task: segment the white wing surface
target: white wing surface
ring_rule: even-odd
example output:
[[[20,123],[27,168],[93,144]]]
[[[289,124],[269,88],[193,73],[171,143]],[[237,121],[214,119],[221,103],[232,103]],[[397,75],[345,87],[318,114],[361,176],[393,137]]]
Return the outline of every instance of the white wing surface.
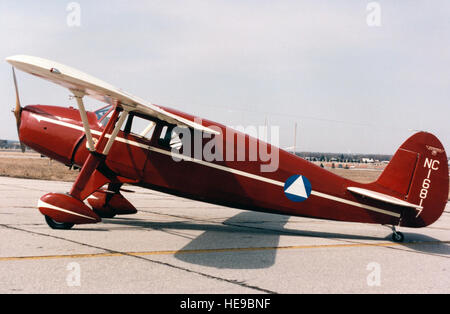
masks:
[[[129,94],[101,80],[68,66],[52,61],[37,57],[22,55],[18,55],[7,58],[6,61],[16,68],[25,72],[39,77],[74,91],[79,92],[103,102],[111,104],[116,102],[124,109],[131,112],[136,112],[151,116],[175,125],[193,128],[205,132],[213,134],[218,134],[218,132],[193,121],[184,118],[166,111],[160,107],[137,97]]]

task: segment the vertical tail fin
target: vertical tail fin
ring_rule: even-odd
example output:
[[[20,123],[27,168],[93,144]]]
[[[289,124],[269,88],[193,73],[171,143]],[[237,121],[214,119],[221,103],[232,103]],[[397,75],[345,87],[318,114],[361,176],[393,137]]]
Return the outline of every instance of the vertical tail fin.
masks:
[[[391,190],[393,194],[404,199],[407,202],[419,205],[424,208],[420,210],[409,209],[405,209],[402,214],[400,225],[408,227],[424,227],[429,225],[436,221],[441,215],[447,203],[449,192],[449,180],[448,161],[444,148],[440,142],[434,135],[424,132],[419,132],[408,139],[398,150],[375,184]]]

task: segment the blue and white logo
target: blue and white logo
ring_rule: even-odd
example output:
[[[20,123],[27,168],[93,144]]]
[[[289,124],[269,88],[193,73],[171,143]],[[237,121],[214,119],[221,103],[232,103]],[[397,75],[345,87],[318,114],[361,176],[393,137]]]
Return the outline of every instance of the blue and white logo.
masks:
[[[306,177],[299,175],[294,175],[290,177],[285,181],[284,192],[287,198],[294,202],[302,202],[306,200],[310,196],[312,188],[310,181]]]

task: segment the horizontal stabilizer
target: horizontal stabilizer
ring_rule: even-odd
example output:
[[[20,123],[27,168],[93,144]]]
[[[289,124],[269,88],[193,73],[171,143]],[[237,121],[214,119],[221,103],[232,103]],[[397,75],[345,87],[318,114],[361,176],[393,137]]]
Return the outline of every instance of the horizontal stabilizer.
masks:
[[[348,190],[352,192],[372,199],[384,202],[395,205],[400,206],[417,209],[422,209],[423,207],[419,205],[413,204],[397,198],[389,195],[361,188],[355,187],[347,187],[347,191]]]

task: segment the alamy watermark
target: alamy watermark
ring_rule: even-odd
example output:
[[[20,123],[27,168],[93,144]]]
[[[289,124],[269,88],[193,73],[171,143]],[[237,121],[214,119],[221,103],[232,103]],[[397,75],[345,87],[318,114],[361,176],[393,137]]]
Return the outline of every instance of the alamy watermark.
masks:
[[[207,127],[217,133],[193,131],[184,127],[174,127],[171,134],[162,134],[161,136],[166,138],[167,144],[170,145],[173,160],[177,162],[184,160],[211,162],[216,161],[237,162],[260,162],[260,172],[273,172],[277,170],[279,166],[279,126],[273,126],[269,127],[265,126],[239,126],[223,128],[216,126],[209,126]],[[201,120],[197,119],[194,121],[201,125]]]
[[[367,285],[370,287],[381,286],[381,267],[379,263],[375,262],[371,262],[366,266],[366,270],[371,272],[367,275],[366,281],[367,279]]]
[[[66,6],[66,10],[68,13],[66,18],[66,22],[69,27],[81,27],[81,5],[77,2],[71,2]]]
[[[369,27],[380,27],[381,25],[381,7],[379,3],[375,1],[368,3],[366,7],[366,10],[368,13],[366,17],[366,22]]]
[[[68,272],[66,279],[67,286],[72,287],[77,287],[81,286],[81,269],[80,264],[75,262],[70,262],[72,263],[67,264],[66,269]]]

